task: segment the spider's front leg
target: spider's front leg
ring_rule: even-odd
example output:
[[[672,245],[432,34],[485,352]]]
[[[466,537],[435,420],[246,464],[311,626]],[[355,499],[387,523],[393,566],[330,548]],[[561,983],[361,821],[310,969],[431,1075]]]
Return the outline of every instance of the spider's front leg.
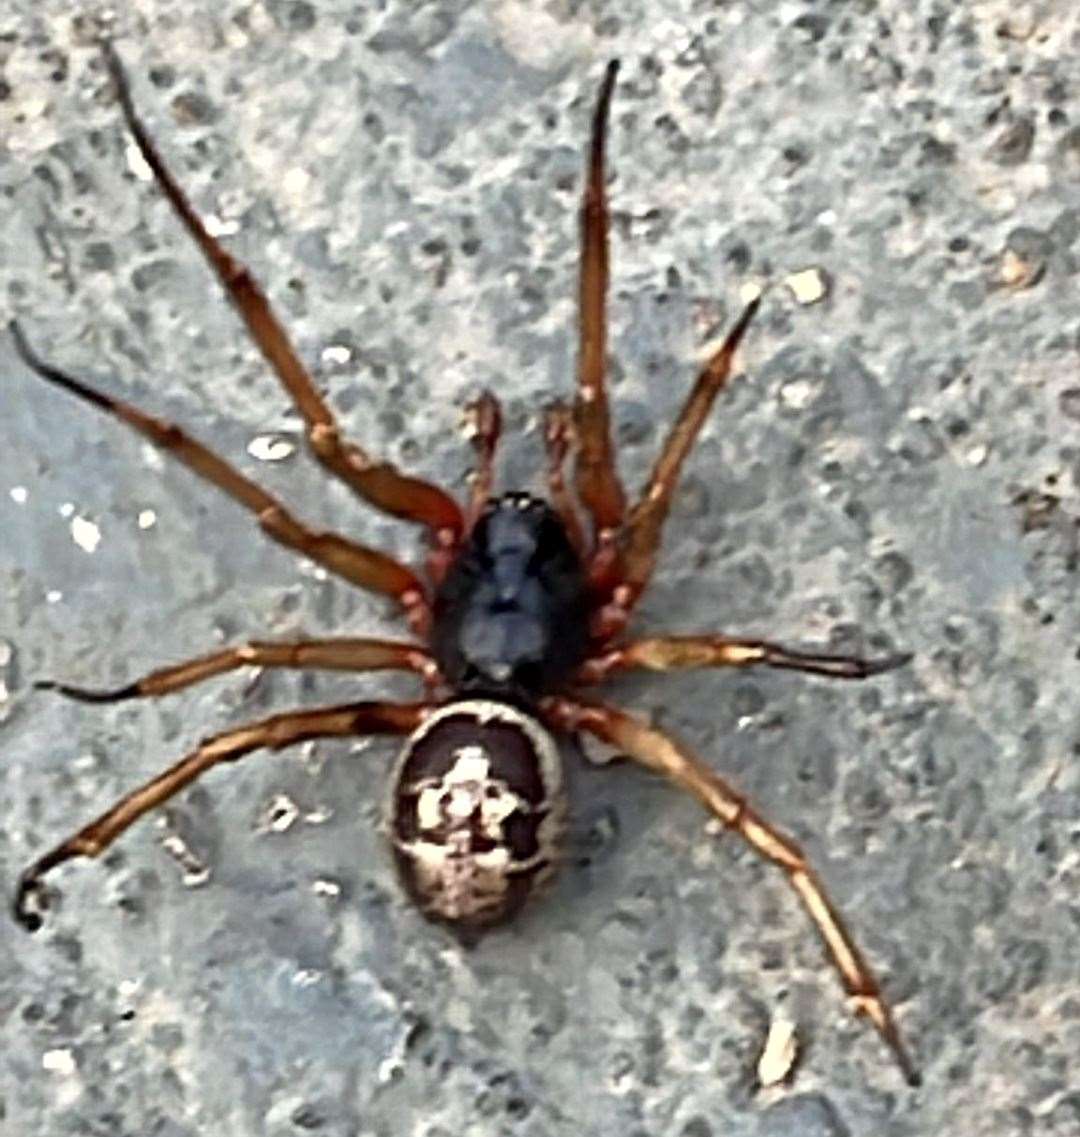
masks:
[[[173,766],[118,801],[110,809],[35,861],[20,877],[13,905],[14,918],[30,932],[41,927],[48,900],[43,882],[45,875],[61,864],[78,857],[97,857],[110,846],[127,828],[148,811],[159,806],[217,764],[231,762],[259,749],[277,750],[306,740],[379,734],[405,735],[416,729],[436,704],[363,702],[274,715],[258,722],[226,731],[208,739]]]
[[[305,422],[309,446],[320,462],[355,491],[382,511],[429,527],[435,549],[453,548],[462,535],[464,524],[461,511],[454,499],[435,485],[403,474],[389,462],[374,459],[354,443],[344,440],[335,417],[322,397],[259,285],[247,267],[232,256],[208,231],[165,162],[135,108],[127,78],[115,49],[106,41],[103,50],[127,126],[161,190],[214,271],[226,293],[247,326],[250,335],[286,389]]]
[[[644,638],[604,651],[583,664],[578,677],[580,682],[593,683],[601,682],[616,672],[639,668],[659,672],[699,668],[764,666],[805,672],[831,678],[864,679],[900,667],[911,660],[912,652],[900,653],[875,658],[792,651],[770,641],[713,635],[688,635]]]
[[[697,798],[710,812],[738,834],[760,855],[782,869],[814,922],[841,977],[856,1012],[867,1015],[890,1048],[909,1085],[918,1086],[922,1079],[903,1041],[890,1006],[882,996],[879,983],[800,848],[771,825],[709,767],[686,748],[640,720],[608,706],[582,703],[561,698],[548,698],[542,706],[550,722],[565,730],[585,730],[615,747],[641,765],[668,778]]]
[[[605,382],[607,342],[606,304],[609,278],[608,213],[605,184],[605,140],[611,100],[619,65],[615,60],[607,68],[594,111],[581,214],[581,260],[579,285],[580,335],[578,362],[578,390],[574,405],[577,442],[575,477],[577,493],[594,524],[591,577],[601,588],[609,581],[617,561],[616,543],[625,515],[625,495],[616,468]]]

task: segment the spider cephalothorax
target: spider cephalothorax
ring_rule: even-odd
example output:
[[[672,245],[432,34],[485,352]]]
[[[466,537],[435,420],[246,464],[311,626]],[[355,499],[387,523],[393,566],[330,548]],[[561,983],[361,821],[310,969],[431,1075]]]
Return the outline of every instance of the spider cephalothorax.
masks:
[[[628,506],[615,463],[605,385],[608,252],[604,141],[617,64],[609,64],[593,116],[583,204],[578,381],[574,403],[549,407],[545,421],[549,503],[523,493],[491,496],[501,415],[494,396],[485,392],[470,409],[478,466],[465,508],[440,488],[373,459],[343,434],[254,278],[211,236],[169,171],[133,105],[125,75],[111,46],[103,50],[129,128],[161,189],[199,247],[304,420],[314,457],[373,506],[426,528],[432,544],[425,578],[382,552],[306,525],[279,501],[178,427],[108,395],[39,358],[13,323],[14,343],[34,373],[127,424],[248,510],[265,534],[351,583],[394,599],[422,642],[333,637],[285,643],[254,641],[156,670],[116,690],[92,690],[53,682],[38,684],[91,703],[165,694],[243,666],[411,671],[426,684],[428,699],[412,703],[362,702],[287,712],[217,734],[39,858],[23,873],[15,896],[14,915],[28,929],[40,928],[47,901],[45,874],[72,858],[97,856],[137,819],[212,768],[263,748],[278,749],[304,740],[376,734],[407,736],[392,783],[386,823],[403,881],[425,915],[473,932],[512,915],[553,872],[566,804],[554,733],[585,730],[685,789],[767,860],[782,869],[817,927],[855,1008],[870,1018],[913,1085],[919,1078],[876,979],[800,849],[770,824],[691,750],[639,719],[581,693],[621,670],[767,666],[859,680],[903,664],[906,654],[871,659],[791,651],[769,641],[707,634],[626,638],[625,631],[656,564],[663,527],[684,461],[731,370],[733,356],[759,304],[749,303],[716,353],[705,363],[636,501]],[[564,478],[564,465],[573,454],[573,491]]]

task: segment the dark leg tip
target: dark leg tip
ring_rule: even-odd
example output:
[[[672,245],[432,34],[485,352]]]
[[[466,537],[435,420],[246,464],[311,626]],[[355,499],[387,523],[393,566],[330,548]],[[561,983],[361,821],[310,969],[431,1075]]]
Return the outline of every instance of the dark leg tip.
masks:
[[[923,1083],[922,1073],[917,1070],[912,1069],[906,1073],[906,1081],[909,1087],[916,1089],[921,1087]]]
[[[16,892],[12,909],[14,918],[25,930],[31,933],[37,932],[44,925],[44,913],[48,908],[48,897],[40,880],[29,872],[20,879]]]
[[[79,688],[51,680],[40,680],[34,682],[33,687],[38,690],[54,691],[68,698],[85,703],[107,703],[120,701],[134,697],[139,694],[137,684],[130,684],[123,687],[110,690],[99,690]]]

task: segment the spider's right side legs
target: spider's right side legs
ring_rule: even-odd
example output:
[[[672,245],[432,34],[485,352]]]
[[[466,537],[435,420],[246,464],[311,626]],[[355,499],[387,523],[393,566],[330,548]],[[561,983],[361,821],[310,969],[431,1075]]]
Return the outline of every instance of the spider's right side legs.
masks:
[[[326,738],[382,734],[404,735],[413,731],[436,704],[363,702],[274,715],[258,722],[232,729],[209,738],[180,761],[122,799],[104,813],[39,858],[21,875],[13,904],[13,916],[26,930],[35,931],[42,925],[42,913],[48,906],[43,877],[57,866],[79,857],[95,858],[107,849],[125,830],[148,811],[159,806],[217,764],[231,762],[259,749],[275,750],[304,741]]]
[[[585,189],[581,210],[581,259],[579,288],[580,336],[578,367],[578,391],[573,408],[578,439],[575,479],[579,498],[592,519],[594,528],[592,577],[601,587],[612,573],[617,557],[616,541],[625,516],[625,494],[616,469],[606,389],[607,315],[606,310],[609,274],[608,211],[605,184],[605,141],[611,99],[618,70],[617,60],[608,65],[595,106],[587,164]]]
[[[252,338],[278,376],[305,421],[309,446],[320,462],[368,501],[385,512],[429,527],[436,548],[453,546],[460,537],[464,526],[461,511],[454,499],[431,483],[402,474],[389,462],[375,460],[358,446],[342,439],[335,417],[317,390],[265,295],[247,267],[237,260],[210,234],[169,169],[135,109],[127,78],[115,49],[106,41],[102,47],[126,122],[159,187],[216,274],[227,295],[246,324]]]
[[[782,870],[813,921],[840,976],[855,1012],[867,1015],[890,1050],[909,1085],[918,1086],[922,1079],[907,1049],[890,1006],[882,994],[878,980],[801,849],[751,807],[747,801],[689,749],[635,717],[605,705],[550,698],[542,704],[547,718],[563,730],[585,730],[615,747],[642,766],[663,775],[695,797],[710,812],[764,858]]]
[[[359,638],[331,638],[289,642],[253,641],[156,669],[121,687],[110,689],[90,689],[51,680],[37,681],[34,685],[37,689],[51,690],[78,701],[90,703],[111,703],[139,697],[157,697],[176,692],[216,676],[244,667],[339,670],[353,672],[367,672],[383,670],[410,670],[418,674],[430,685],[438,681],[438,668],[429,653],[413,644]]]
[[[699,668],[764,666],[779,669],[794,670],[838,679],[865,679],[899,667],[910,661],[912,655],[908,652],[873,658],[795,651],[765,640],[712,635],[686,635],[645,638],[605,650],[582,665],[579,677],[582,682],[600,682],[617,672],[638,668],[661,672]]]

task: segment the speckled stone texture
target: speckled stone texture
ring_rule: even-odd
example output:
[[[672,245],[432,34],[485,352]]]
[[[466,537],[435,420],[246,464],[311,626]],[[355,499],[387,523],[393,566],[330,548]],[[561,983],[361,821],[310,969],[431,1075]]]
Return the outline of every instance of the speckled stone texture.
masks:
[[[1080,15],[1072,2],[893,0],[842,4],[683,0],[184,3],[134,0],[112,18],[104,5],[8,0],[0,22],[0,319],[16,316],[48,358],[185,425],[314,520],[415,559],[416,533],[359,505],[304,454],[296,416],[132,152],[92,40],[111,27],[143,113],[200,208],[264,282],[343,420],[364,446],[460,489],[468,464],[459,408],[486,384],[506,405],[505,484],[539,488],[539,408],[572,386],[578,191],[588,112],[606,60],[624,60],[612,121],[614,411],[626,479],[639,483],[704,351],[733,319],[748,285],[767,286],[763,309],[684,482],[640,628],[767,633],[788,644],[915,652],[911,667],[859,685],[755,671],[625,680],[613,692],[695,746],[806,847],[882,977],[927,1078],[910,1092],[870,1027],[850,1016],[811,926],[780,874],[708,827],[693,800],[624,763],[602,768],[566,754],[576,796],[570,858],[553,896],[467,953],[402,899],[378,827],[391,744],[318,745],[220,770],[128,834],[105,859],[57,873],[58,907],[35,938],[0,920],[0,1130],[15,1135],[420,1137],[590,1135],[628,1137],[1063,1137],[1080,1133],[1080,846],[1077,563],[1080,556]],[[401,632],[385,606],[267,544],[232,504],[91,410],[34,380],[0,332],[0,882],[7,893],[26,862],[213,730],[298,704],[412,692],[408,679],[239,673],[156,703],[86,708],[31,689],[40,676],[99,686],[245,636]],[[772,1020],[794,1020],[803,1052],[790,1084],[759,1091],[754,1066]]]

